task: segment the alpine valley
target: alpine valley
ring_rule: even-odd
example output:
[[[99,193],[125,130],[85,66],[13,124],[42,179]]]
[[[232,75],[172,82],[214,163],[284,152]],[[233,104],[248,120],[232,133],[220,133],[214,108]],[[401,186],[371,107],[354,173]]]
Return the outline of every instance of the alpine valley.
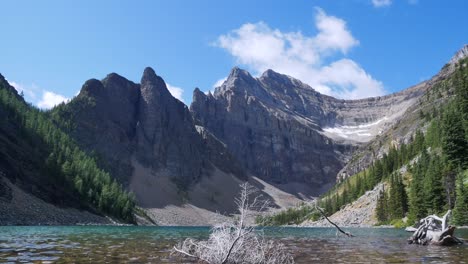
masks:
[[[92,79],[85,82],[76,97],[45,112],[28,104],[0,74],[0,225],[116,224],[123,223],[146,225],[211,225],[234,213],[237,208],[234,199],[242,182],[248,181],[272,202],[273,210],[256,220],[263,224],[280,225],[293,224],[309,226],[326,224],[319,221],[310,202],[319,196],[322,206],[335,222],[348,226],[366,226],[389,223],[394,220],[409,221],[451,208],[462,225],[468,221],[457,215],[468,207],[465,185],[467,164],[468,122],[466,104],[468,49],[466,44],[434,77],[399,92],[384,96],[355,100],[337,99],[320,93],[301,81],[269,69],[256,78],[245,70],[235,67],[224,82],[212,92],[205,93],[196,87],[189,107],[171,95],[164,80],[151,68],[145,68],[138,84],[112,72],[101,80]],[[440,191],[440,199],[427,196],[424,211],[414,211],[422,201],[416,201],[416,182],[427,195]],[[453,139],[447,122],[454,122],[463,136]],[[429,186],[439,186],[425,181],[440,182],[440,189],[428,191]],[[397,203],[402,212],[393,212],[391,203]],[[436,170],[441,171],[437,176],[427,173]]]

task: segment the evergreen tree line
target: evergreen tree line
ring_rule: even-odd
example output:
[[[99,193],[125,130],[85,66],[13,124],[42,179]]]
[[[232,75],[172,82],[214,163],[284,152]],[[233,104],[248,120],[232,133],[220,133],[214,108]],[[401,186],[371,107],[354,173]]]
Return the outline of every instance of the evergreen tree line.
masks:
[[[4,122],[10,121],[20,124],[21,131],[18,131],[22,139],[29,141],[33,146],[44,147],[47,151],[48,155],[43,160],[45,165],[41,173],[48,175],[53,181],[59,185],[69,189],[72,195],[77,195],[81,201],[84,201],[94,209],[102,213],[110,215],[127,222],[134,222],[133,213],[135,206],[135,200],[132,194],[123,190],[122,186],[112,179],[108,173],[100,169],[97,164],[95,159],[91,157],[81,150],[67,134],[62,131],[47,117],[46,113],[18,99],[14,94],[3,87],[0,87],[0,107],[4,108],[7,114],[3,117],[0,125]]]
[[[388,193],[384,187],[379,194],[379,198],[377,202],[376,212],[376,216],[380,223],[384,223],[391,222],[389,221],[403,218],[408,210],[408,199],[407,195],[401,174],[398,171],[390,175],[390,189]]]
[[[306,220],[310,219],[315,221],[319,219],[321,215],[315,208],[309,205],[303,204],[303,205],[296,207],[289,208],[272,215],[262,216],[258,216],[256,219],[256,223],[260,225],[267,226],[275,226],[286,225],[299,224]]]
[[[367,192],[373,189],[379,183],[383,180],[388,180],[394,171],[401,168],[404,165],[410,162],[417,154],[421,152],[425,145],[424,142],[425,141],[424,134],[418,130],[408,144],[402,144],[399,148],[391,147],[388,152],[380,159],[373,162],[373,164],[366,169],[346,179],[331,189],[320,198],[320,203],[328,216],[338,211],[342,207],[356,200]]]
[[[440,214],[449,209],[453,209],[453,219],[455,224],[462,225],[468,225],[468,193],[465,181],[468,165],[468,75],[467,58],[459,63],[453,75],[448,79],[438,84],[433,88],[434,92],[440,95],[442,91],[453,95],[453,100],[439,109],[433,109],[431,114],[422,114],[429,123],[426,134],[418,130],[409,144],[403,144],[397,149],[392,147],[382,159],[376,161],[367,169],[343,181],[323,196],[320,201],[321,205],[329,215],[337,211],[343,206],[354,201],[380,182],[385,181],[388,187],[381,192],[377,203],[376,216],[381,223],[388,223],[408,215],[408,223],[411,224],[415,221],[430,214]],[[404,165],[409,166],[408,183],[405,185],[402,175],[395,171]],[[414,164],[409,164],[414,159]]]

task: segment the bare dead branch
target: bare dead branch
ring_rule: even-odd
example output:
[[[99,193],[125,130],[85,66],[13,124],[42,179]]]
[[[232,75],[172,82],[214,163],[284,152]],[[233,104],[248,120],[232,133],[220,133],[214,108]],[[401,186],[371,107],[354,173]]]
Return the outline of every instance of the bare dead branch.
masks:
[[[353,237],[355,236],[350,233],[345,231],[344,231],[337,225],[328,218],[321,208],[317,206],[317,203],[315,203],[315,207],[328,222],[337,228],[337,230],[349,237]]]
[[[217,264],[238,263],[245,263],[249,264],[257,263],[261,264],[286,263],[284,264],[294,263],[294,260],[283,245],[274,241],[265,239],[262,230],[258,231],[254,227],[246,225],[246,219],[259,211],[262,211],[268,208],[268,202],[263,200],[258,195],[254,196],[256,190],[246,182],[240,186],[241,191],[239,197],[234,200],[238,207],[239,215],[238,219],[231,222],[227,222],[214,226],[208,239],[204,241],[198,241],[188,238],[174,247],[173,253],[194,258],[207,263]]]
[[[448,225],[448,221],[451,214],[451,210],[448,210],[446,214],[442,218],[435,215],[431,215],[424,218],[419,221],[420,226],[417,229],[413,234],[408,240],[408,244],[416,244],[425,245],[429,244],[447,246],[451,245],[462,244],[463,242],[459,239],[454,236],[455,227]]]

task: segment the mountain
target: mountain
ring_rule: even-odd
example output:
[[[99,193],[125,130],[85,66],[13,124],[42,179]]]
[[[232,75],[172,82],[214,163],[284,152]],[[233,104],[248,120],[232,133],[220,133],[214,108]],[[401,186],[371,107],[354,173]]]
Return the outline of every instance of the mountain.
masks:
[[[55,120],[67,120],[66,126],[61,127],[87,152],[97,156],[101,166],[107,170],[126,187],[135,194],[138,204],[159,220],[165,212],[159,211],[169,206],[181,207],[187,203],[201,210],[231,212],[235,207],[232,199],[237,193],[239,182],[247,180],[246,172],[220,141],[208,131],[196,125],[187,106],[172,96],[168,90],[164,81],[150,68],[145,68],[140,83],[136,84],[115,73],[110,74],[101,81],[94,79],[86,81],[78,95],[71,101],[52,110],[51,115]]]
[[[355,150],[386,131],[403,116],[406,110],[416,102],[429,87],[424,83],[397,93],[386,96],[356,100],[343,100],[320,94],[311,87],[291,77],[268,70],[257,78],[252,77],[249,73],[236,67],[231,72],[226,81],[211,94],[205,94],[196,88],[190,109],[198,123],[213,133],[217,138],[226,143],[227,147],[248,171],[266,181],[290,193],[307,196],[320,194],[332,186],[338,173],[350,159]]]
[[[418,89],[425,91],[390,127],[358,148],[353,154],[351,159],[338,175],[336,185],[319,199],[319,204],[334,222],[342,226],[364,226],[380,224],[393,224],[398,226],[411,225],[421,218],[431,214],[443,214],[449,209],[453,210],[453,224],[468,225],[468,151],[468,67],[468,48],[466,44],[434,77],[410,89]],[[318,213],[313,205],[307,205],[281,212],[265,219],[266,223],[279,225],[293,223],[308,226],[322,226],[327,223],[312,217]]]
[[[185,188],[212,169],[214,164],[209,160],[209,148],[204,148],[205,140],[198,132],[192,121],[192,117],[186,106],[171,95],[161,77],[157,76],[152,68],[146,68],[141,79],[141,84],[136,84],[114,73],[110,74],[101,81],[94,79],[88,80],[83,86],[78,96],[69,103],[53,110],[53,116],[68,120],[72,125],[69,129],[69,133],[88,151],[95,151],[104,160],[107,167],[119,181],[127,185],[131,183],[131,178],[133,167],[132,163],[136,163],[155,172],[173,177],[180,188]],[[226,173],[236,172],[239,178],[243,177],[242,170],[235,166],[235,160],[230,160],[228,155],[226,164],[220,164]]]
[[[123,222],[133,222],[133,214],[134,202],[131,196],[127,193],[105,172],[96,166],[95,160],[79,149],[67,135],[51,122],[45,113],[27,104],[11,85],[0,75],[0,145],[0,225],[68,224],[87,223],[112,223],[109,219],[103,216],[110,216]]]
[[[411,102],[400,119],[393,123],[390,128],[380,133],[378,137],[375,137],[355,151],[351,159],[337,175],[337,182],[370,166],[374,160],[382,158],[388,151],[391,146],[398,146],[409,143],[412,137],[418,129],[422,128],[425,130],[424,125],[428,123],[425,116],[446,104],[453,94],[453,91],[444,93],[439,87],[436,92],[434,87],[436,87],[452,76],[455,70],[455,65],[461,60],[468,57],[468,45],[464,45],[449,61],[438,73],[431,78],[402,92],[403,93],[412,89],[420,90],[424,96],[429,91],[430,95],[427,95],[424,99],[420,96]]]
[[[30,109],[53,130],[52,134],[63,135],[55,141],[46,132],[43,136],[48,143],[43,153],[31,151],[35,147],[21,135],[15,135],[12,128],[21,126],[28,122],[11,118],[7,123],[0,123],[6,148],[3,153],[11,158],[14,150],[20,149],[22,153],[35,153],[23,159],[32,159],[31,172],[40,171],[41,156],[47,156],[54,161],[54,166],[41,171],[45,184],[52,179],[46,175],[52,168],[63,182],[55,183],[57,188],[69,188],[84,200],[84,204],[70,202],[73,207],[83,207],[98,214],[127,215],[134,202],[126,192],[121,193],[121,188],[134,193],[136,202],[156,223],[174,225],[204,225],[215,222],[214,212],[233,213],[235,206],[233,199],[237,193],[239,182],[250,181],[278,208],[285,208],[324,193],[338,182],[367,168],[386,155],[393,146],[399,146],[410,142],[417,129],[421,128],[432,108],[446,104],[450,91],[439,96],[434,87],[448,78],[456,69],[455,64],[468,53],[466,46],[433,78],[395,94],[357,100],[338,99],[319,93],[309,86],[294,78],[269,70],[257,78],[237,67],[233,68],[225,82],[207,95],[196,88],[189,108],[170,94],[164,81],[152,68],[146,68],[139,83],[135,83],[115,73],[111,73],[101,80],[92,79],[85,82],[78,95],[69,102],[46,112]],[[25,103],[10,85],[3,87],[25,107]],[[42,188],[41,182],[25,177],[24,182]],[[13,158],[1,166],[5,168],[16,162]],[[49,200],[46,195],[44,202],[54,204],[56,200]],[[98,176],[87,171],[91,166]],[[13,142],[23,145],[10,148]],[[63,193],[63,199],[74,197]],[[60,155],[50,150],[61,149]],[[79,152],[77,161],[71,157]],[[34,190],[26,190],[27,194],[34,194]],[[52,196],[52,190],[42,192]],[[113,198],[119,202],[112,206]]]

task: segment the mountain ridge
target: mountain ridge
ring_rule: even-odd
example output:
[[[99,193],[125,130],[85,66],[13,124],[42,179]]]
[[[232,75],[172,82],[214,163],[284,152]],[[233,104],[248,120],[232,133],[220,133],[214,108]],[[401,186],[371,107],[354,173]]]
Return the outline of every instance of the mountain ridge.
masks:
[[[143,72],[140,83],[135,83],[115,73],[110,73],[103,80],[91,79],[85,82],[79,94],[69,102],[56,107],[46,114],[65,131],[88,153],[96,157],[100,166],[111,172],[112,176],[135,194],[139,205],[145,208],[155,219],[169,206],[181,207],[188,205],[213,212],[220,209],[229,214],[234,208],[232,201],[237,189],[232,187],[243,181],[248,180],[262,190],[266,196],[284,205],[312,198],[326,191],[338,181],[366,167],[374,160],[385,153],[388,142],[383,142],[379,138],[388,137],[397,142],[406,140],[418,126],[417,122],[397,132],[392,130],[395,124],[408,120],[408,116],[417,120],[413,112],[420,99],[434,84],[450,75],[454,67],[445,67],[431,79],[390,95],[353,100],[344,100],[321,94],[308,85],[287,75],[268,70],[258,77],[254,77],[247,71],[234,66],[225,82],[212,93],[205,94],[196,88],[193,93],[193,101],[189,107],[171,95],[164,80],[151,68],[147,67]],[[453,64],[466,54],[465,47],[454,56]]]

